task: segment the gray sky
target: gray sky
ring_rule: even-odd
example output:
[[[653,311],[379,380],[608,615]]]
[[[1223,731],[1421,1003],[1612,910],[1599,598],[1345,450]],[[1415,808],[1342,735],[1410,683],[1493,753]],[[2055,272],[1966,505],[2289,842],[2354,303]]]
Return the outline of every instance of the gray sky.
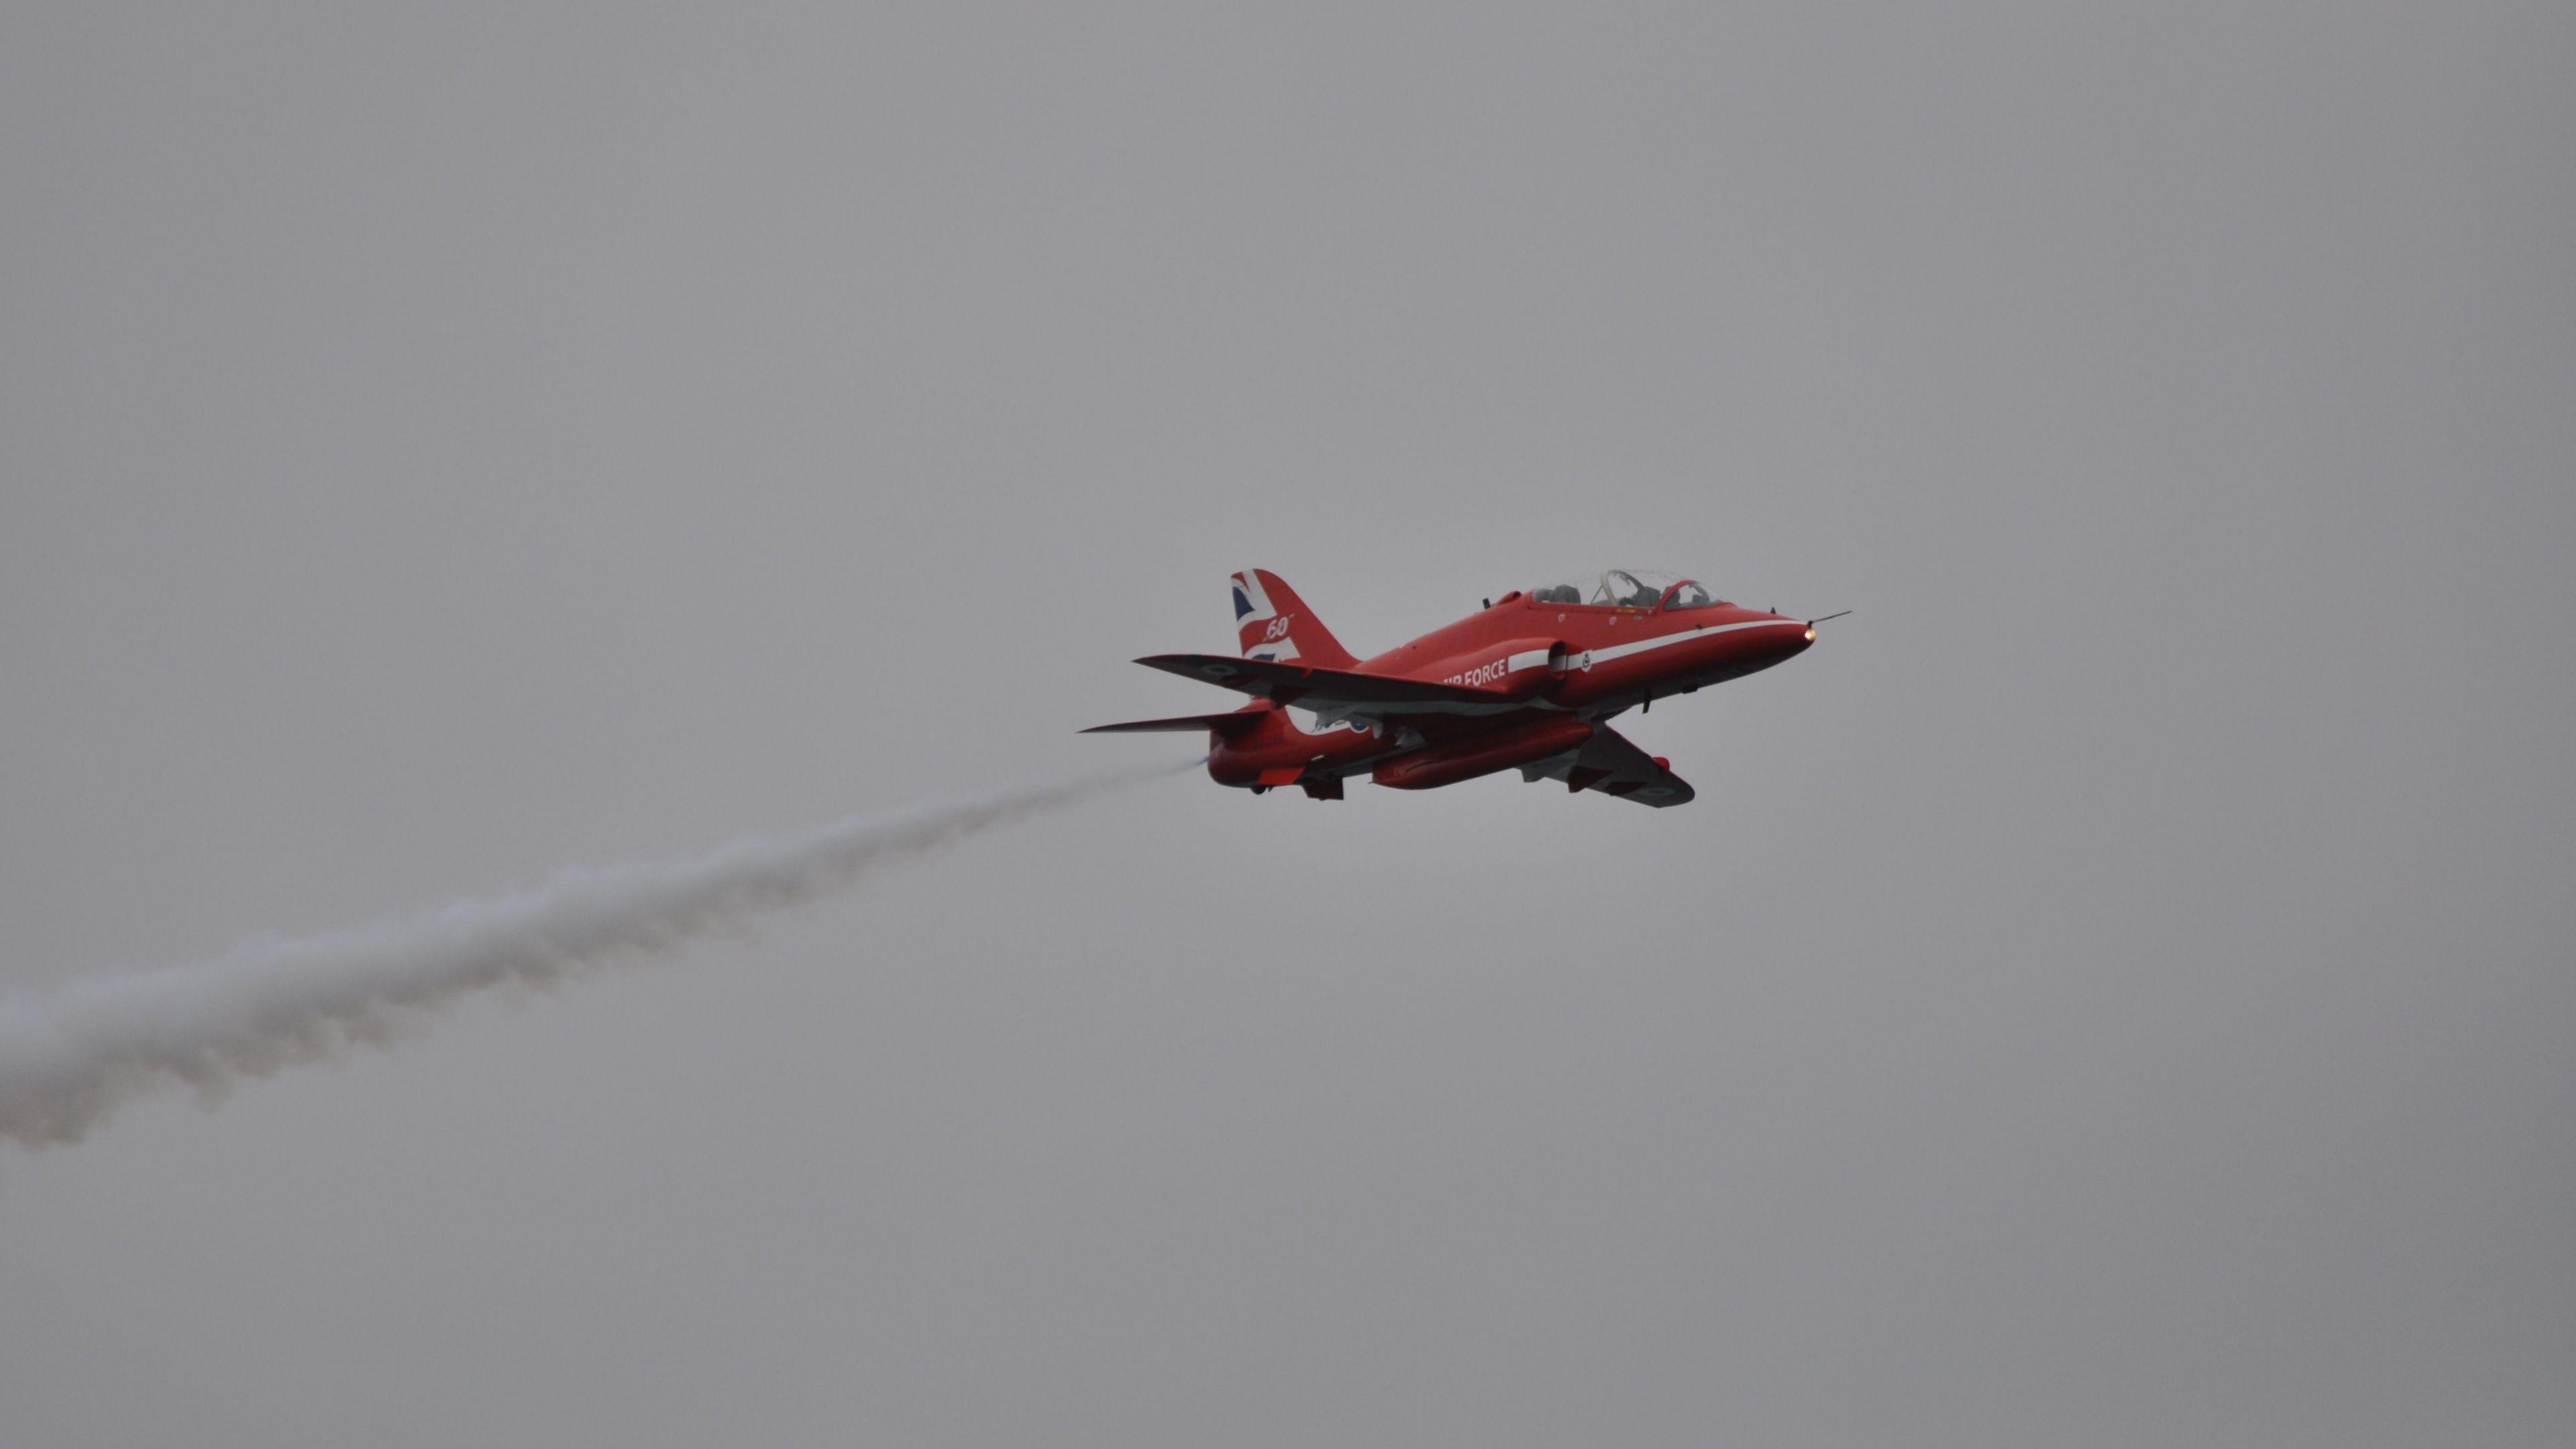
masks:
[[[76,1148],[0,1154],[0,1437],[37,1446],[825,1443],[2537,1445],[2576,1423],[2576,649],[2576,14],[2563,5],[1319,9],[1240,19],[1155,7],[14,6],[0,46],[0,986],[17,992],[527,885],[563,863],[664,855],[932,795],[1148,762],[1175,741],[1076,739],[1078,725],[1227,703],[1125,659],[1230,644],[1223,576],[1270,566],[1363,653],[1546,575],[1622,562],[1690,571],[1747,603],[1858,612],[1792,665],[1628,722],[1701,791],[1667,813],[1498,780],[1327,806],[1180,781],[961,846],[763,932],[527,1004],[482,1000],[403,1048],[255,1082],[214,1112],[155,1097]]]

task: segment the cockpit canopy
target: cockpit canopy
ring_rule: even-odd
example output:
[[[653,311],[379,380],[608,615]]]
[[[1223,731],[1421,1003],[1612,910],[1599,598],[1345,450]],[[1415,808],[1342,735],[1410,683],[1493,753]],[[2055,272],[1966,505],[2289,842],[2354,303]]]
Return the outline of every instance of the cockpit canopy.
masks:
[[[1548,584],[1530,592],[1534,603],[1582,604],[1643,609],[1685,609],[1710,607],[1720,603],[1700,583],[1678,575],[1649,570],[1609,569],[1588,585],[1580,581]]]

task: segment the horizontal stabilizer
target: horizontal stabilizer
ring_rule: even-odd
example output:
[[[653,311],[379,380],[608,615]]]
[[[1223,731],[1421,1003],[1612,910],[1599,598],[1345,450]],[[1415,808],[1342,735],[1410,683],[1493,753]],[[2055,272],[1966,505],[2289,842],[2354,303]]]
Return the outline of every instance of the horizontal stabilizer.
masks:
[[[1202,732],[1212,730],[1229,735],[1250,729],[1267,712],[1254,710],[1122,722],[1091,727],[1080,732],[1093,733]]]
[[[1232,689],[1281,704],[1300,703],[1309,707],[1358,706],[1368,710],[1469,713],[1500,712],[1523,707],[1525,702],[1506,692],[1344,670],[1304,667],[1295,663],[1192,654],[1147,656],[1134,662],[1186,677]]]

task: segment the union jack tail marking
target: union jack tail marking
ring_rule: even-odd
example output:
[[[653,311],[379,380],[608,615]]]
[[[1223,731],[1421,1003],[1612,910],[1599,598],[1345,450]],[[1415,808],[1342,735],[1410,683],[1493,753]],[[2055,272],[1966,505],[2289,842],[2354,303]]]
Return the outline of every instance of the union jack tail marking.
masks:
[[[1231,577],[1231,601],[1244,658],[1299,663],[1320,668],[1348,669],[1359,663],[1320,622],[1284,580],[1265,570],[1253,569]]]

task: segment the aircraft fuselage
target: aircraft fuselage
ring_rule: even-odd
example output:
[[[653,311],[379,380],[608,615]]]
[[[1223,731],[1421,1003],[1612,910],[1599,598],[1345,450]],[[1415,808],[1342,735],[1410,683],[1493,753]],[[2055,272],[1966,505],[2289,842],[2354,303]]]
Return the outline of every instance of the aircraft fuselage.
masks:
[[[1527,764],[1579,748],[1592,727],[1623,712],[1765,669],[1809,648],[1814,634],[1805,621],[1719,602],[1687,609],[1549,601],[1516,591],[1473,615],[1358,663],[1356,673],[1494,692],[1492,700],[1410,702],[1400,722],[1328,703],[1309,710],[1292,698],[1259,700],[1244,710],[1276,718],[1212,739],[1208,772],[1220,784],[1257,788],[1341,778],[1370,768],[1379,784],[1421,789]]]

